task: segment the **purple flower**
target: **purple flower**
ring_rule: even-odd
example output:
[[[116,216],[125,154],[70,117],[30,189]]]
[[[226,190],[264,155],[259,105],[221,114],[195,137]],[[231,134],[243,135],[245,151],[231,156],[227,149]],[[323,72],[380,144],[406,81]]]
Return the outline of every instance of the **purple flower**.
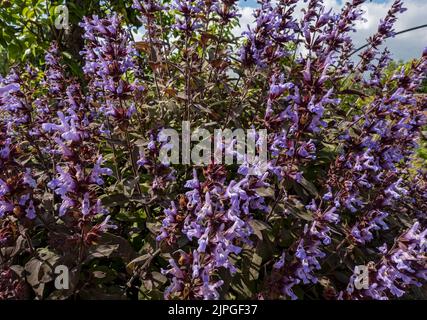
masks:
[[[89,193],[86,192],[84,195],[81,206],[81,211],[83,215],[84,216],[85,216],[89,215],[90,211],[90,204]]]
[[[101,167],[103,160],[102,156],[99,156],[93,169],[90,176],[90,182],[99,185],[104,185],[104,180],[100,177],[103,175],[107,175],[109,176],[113,174],[112,170],[108,168],[103,168]]]
[[[26,209],[26,217],[30,219],[31,219],[31,220],[36,218],[36,214],[33,202],[34,201],[30,200],[27,208]]]
[[[10,190],[7,184],[1,179],[0,180],[0,196],[4,196],[8,193],[9,193]]]
[[[198,243],[199,245],[197,251],[200,253],[204,253],[206,250],[206,246],[207,246],[209,242],[208,240],[210,229],[209,227],[205,229],[205,231],[201,237],[199,238]]]
[[[102,232],[107,232],[111,229],[113,229],[113,230],[118,228],[117,226],[110,222],[111,216],[107,216],[103,221],[102,223],[98,225],[98,229]]]
[[[311,82],[311,61],[309,58],[306,63],[305,69],[304,69],[302,73],[303,73],[303,77],[306,83],[307,81],[307,83]]]
[[[0,87],[0,99],[7,95],[7,94],[16,92],[20,90],[20,85],[15,83],[11,83],[3,87]]]
[[[197,172],[196,169],[193,169],[193,179],[189,180],[185,183],[184,187],[190,189],[196,189],[200,187],[200,184],[197,176]]]
[[[279,260],[275,262],[273,267],[276,269],[280,269],[284,267],[285,263],[285,253],[282,253],[282,254]]]
[[[9,158],[10,152],[11,139],[9,138],[7,139],[6,140],[4,145],[1,149],[0,147],[0,158],[5,159]]]
[[[2,200],[0,200],[0,218],[3,218],[6,213],[12,212],[12,211],[14,207],[12,204],[6,201]]]
[[[23,183],[26,184],[32,188],[36,188],[37,184],[35,180],[33,178],[31,174],[31,169],[27,168],[25,173],[24,174],[23,179]]]
[[[55,179],[54,179],[48,183],[48,187],[55,191],[55,193],[59,195],[64,196],[69,192],[74,192],[76,187],[76,183],[72,177],[69,173],[64,171],[60,166],[57,166],[57,171],[59,175],[59,177]]]
[[[68,211],[68,209],[74,206],[74,201],[68,197],[64,196],[62,200],[61,207],[60,205],[59,212],[59,216],[64,216]]]

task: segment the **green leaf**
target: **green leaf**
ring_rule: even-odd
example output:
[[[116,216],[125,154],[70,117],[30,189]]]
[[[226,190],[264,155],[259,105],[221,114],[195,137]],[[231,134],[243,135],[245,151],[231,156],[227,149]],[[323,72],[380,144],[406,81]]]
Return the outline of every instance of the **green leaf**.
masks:
[[[114,235],[110,233],[103,233],[101,237],[97,242],[89,248],[87,258],[86,256],[85,262],[88,262],[95,258],[113,258],[118,257],[122,259],[126,263],[132,260],[136,255],[133,249],[127,240],[121,237]]]
[[[271,230],[271,228],[268,224],[264,222],[259,220],[253,219],[254,220],[250,220],[249,223],[252,228],[254,233],[258,238],[259,240],[263,240],[263,231],[267,230]]]
[[[59,261],[60,261],[61,257],[45,248],[37,250],[37,255],[29,260],[25,265],[26,279],[33,289],[36,294],[37,298],[42,298],[44,293],[45,284],[52,281],[54,268]]]

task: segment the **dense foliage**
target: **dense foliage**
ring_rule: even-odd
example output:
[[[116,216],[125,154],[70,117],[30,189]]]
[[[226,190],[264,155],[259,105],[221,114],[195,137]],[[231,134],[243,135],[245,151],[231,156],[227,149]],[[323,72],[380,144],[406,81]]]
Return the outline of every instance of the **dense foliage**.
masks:
[[[255,23],[238,39],[231,32],[238,22],[237,0],[186,1],[135,0],[130,9],[144,27],[143,40],[134,44],[124,16],[113,12],[85,17],[82,22],[82,77],[78,78],[63,56],[63,43],[52,42],[42,65],[15,65],[0,83],[0,299],[127,299],[321,299],[353,299],[426,298],[427,174],[424,162],[416,157],[419,140],[426,122],[426,98],[417,94],[427,72],[427,49],[420,58],[394,68],[388,50],[379,50],[386,39],[394,35],[393,24],[404,9],[401,0],[396,0],[374,34],[368,39],[369,45],[355,60],[351,38],[356,22],[363,19],[362,0],[350,0],[339,13],[326,10],[321,0],[306,0],[302,14],[296,11],[297,0],[261,1],[254,13]],[[250,176],[247,165],[169,165],[160,161],[159,149],[166,144],[159,131],[164,127],[182,131],[182,121],[189,121],[192,128],[268,129],[268,157],[267,172]],[[54,266],[65,265],[70,269],[70,289],[56,290],[54,284]],[[354,286],[355,266],[369,267],[369,289],[358,289]]]
[[[137,12],[132,9],[132,0],[75,0],[71,1],[59,0],[0,0],[0,73],[4,74],[14,63],[28,61],[37,65],[43,63],[44,52],[48,49],[52,41],[56,41],[61,49],[61,55],[65,63],[71,67],[74,74],[79,76],[81,71],[78,66],[81,61],[79,53],[83,46],[83,29],[78,25],[84,16],[114,11],[121,14],[125,22],[135,30],[141,25],[137,18]],[[68,28],[57,28],[56,22],[68,22]],[[60,17],[66,11],[60,5],[66,5],[67,21]]]

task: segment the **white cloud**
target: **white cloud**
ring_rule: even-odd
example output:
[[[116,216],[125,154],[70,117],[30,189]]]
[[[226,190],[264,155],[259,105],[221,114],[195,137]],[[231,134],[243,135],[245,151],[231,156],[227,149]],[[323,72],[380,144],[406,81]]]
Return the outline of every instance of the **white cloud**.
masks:
[[[247,26],[253,24],[254,18],[252,14],[253,14],[253,12],[254,8],[250,7],[241,7],[240,10],[241,17],[240,18],[240,27],[237,27],[234,31],[234,32],[236,35],[240,35],[242,32],[247,30]]]
[[[393,39],[388,39],[386,44],[395,59],[406,60],[420,56],[423,50],[427,45],[427,28],[413,31],[400,35]],[[384,3],[367,2],[362,7],[365,11],[364,18],[368,21],[357,24],[357,32],[352,35],[356,47],[362,46],[368,37],[376,32],[379,22],[386,14],[394,0],[388,0]],[[397,17],[399,18],[395,26],[395,30],[399,31],[424,24],[427,24],[427,0],[406,0],[404,5],[408,10]],[[238,34],[247,29],[247,24],[252,24],[254,19],[252,15],[253,8],[247,7],[241,7],[240,28],[236,28],[235,33]],[[331,8],[338,13],[342,6],[339,0],[324,0],[326,7]],[[303,6],[302,0],[299,7]]]

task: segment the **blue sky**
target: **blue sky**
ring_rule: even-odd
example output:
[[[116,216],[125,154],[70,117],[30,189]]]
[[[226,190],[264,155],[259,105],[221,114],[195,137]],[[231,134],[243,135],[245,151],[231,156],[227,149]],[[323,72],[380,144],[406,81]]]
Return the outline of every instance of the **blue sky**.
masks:
[[[255,7],[257,5],[257,1],[255,0],[249,0],[243,1],[245,0],[240,0],[239,2],[241,6],[246,6]],[[383,3],[387,1],[388,0],[372,0],[372,2],[381,3]]]
[[[427,28],[425,28],[399,35],[393,39],[387,39],[386,44],[395,59],[400,60],[406,60],[420,56],[424,48],[427,47]],[[357,24],[357,32],[352,35],[356,47],[360,46],[366,43],[367,38],[376,32],[380,19],[384,17],[394,0],[367,0],[362,8],[365,12],[364,17],[368,21],[364,23]],[[395,30],[399,31],[425,24],[427,24],[427,0],[403,0],[404,5],[408,10],[398,16],[398,20],[395,26]],[[240,0],[239,5],[241,9],[240,28],[235,32],[239,34],[254,22],[252,14],[253,8],[257,6],[257,0]],[[335,12],[339,12],[343,3],[348,0],[323,0],[326,6],[333,8]],[[300,0],[299,7],[303,7],[304,1]]]

